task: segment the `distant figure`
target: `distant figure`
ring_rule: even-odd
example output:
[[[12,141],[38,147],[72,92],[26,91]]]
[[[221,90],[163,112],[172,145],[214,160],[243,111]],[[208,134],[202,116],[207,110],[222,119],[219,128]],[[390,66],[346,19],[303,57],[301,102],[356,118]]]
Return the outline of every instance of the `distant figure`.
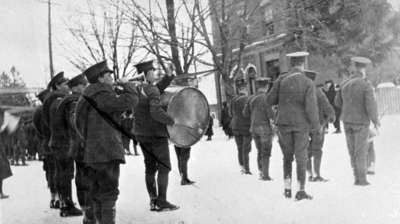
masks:
[[[334,105],[334,101],[336,94],[335,85],[333,81],[331,80],[329,80],[325,82],[325,86],[323,90],[323,91],[328,99],[329,103],[333,106],[331,107],[335,107]],[[334,126],[336,129],[335,133],[340,133],[340,121],[339,123],[339,127],[337,127],[337,125]],[[329,128],[329,123],[326,123],[326,132]]]
[[[214,121],[213,121],[215,117],[214,114],[211,114],[210,117],[208,127],[205,134],[207,137],[207,141],[211,141],[212,140],[212,136],[214,135],[213,131],[213,127]]]
[[[232,117],[231,116],[229,112],[229,109],[227,105],[227,102],[223,102],[223,104],[221,114],[221,124],[224,132],[228,137],[229,139],[233,137],[233,134],[232,129],[230,125]]]
[[[341,113],[341,108],[336,106],[334,103],[333,105],[335,112],[336,119],[333,124],[336,129],[335,133],[341,133],[340,117]],[[340,85],[336,84],[338,85],[335,85],[335,96],[340,90]]]

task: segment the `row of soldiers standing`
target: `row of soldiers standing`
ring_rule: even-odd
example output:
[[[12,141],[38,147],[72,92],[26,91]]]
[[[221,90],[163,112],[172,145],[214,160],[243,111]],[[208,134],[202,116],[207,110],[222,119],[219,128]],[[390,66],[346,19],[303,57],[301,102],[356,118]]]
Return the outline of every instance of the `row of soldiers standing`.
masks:
[[[162,108],[160,104],[160,93],[169,86],[173,78],[172,71],[156,84],[157,76],[151,61],[136,65],[138,73],[144,73],[146,82],[138,86],[125,80],[121,80],[118,84],[123,90],[118,95],[114,88],[115,84],[112,75],[113,71],[109,69],[105,61],[92,66],[81,74],[69,80],[65,78],[63,73],[57,74],[50,82],[47,89],[37,96],[44,103],[34,113],[34,124],[41,138],[41,146],[44,152],[44,161],[43,165],[51,195],[50,208],[60,208],[60,216],[75,216],[84,214],[83,223],[115,223],[116,203],[119,193],[120,164],[125,163],[122,134],[133,139],[133,135],[125,130],[119,121],[122,115],[128,111],[134,111],[135,115],[134,134],[142,149],[145,160],[146,172],[146,184],[150,199],[150,208],[153,211],[172,210],[180,208],[167,201],[168,174],[171,168],[168,147],[168,134],[165,125],[171,125],[175,122]],[[76,208],[72,200],[71,181],[75,177],[78,201],[82,211]],[[158,172],[157,181],[154,179]],[[74,174],[74,162],[76,169]]]
[[[236,83],[239,94],[231,100],[230,111],[232,118],[231,125],[238,151],[238,159],[242,174],[251,174],[249,167],[249,154],[251,150],[251,142],[253,138],[257,149],[257,161],[261,180],[272,180],[269,174],[269,164],[274,133],[278,135],[279,143],[283,156],[284,197],[292,198],[292,163],[295,158],[296,164],[298,188],[295,196],[295,200],[312,199],[312,196],[305,192],[306,173],[309,172],[309,181],[327,181],[320,173],[324,136],[326,124],[335,122],[335,111],[325,95],[320,88],[316,88],[314,82],[317,72],[304,70],[307,52],[296,52],[287,55],[290,61],[291,68],[288,73],[281,74],[272,85],[267,78],[260,78],[256,80],[257,94],[248,97],[246,83],[242,79]],[[355,178],[355,185],[365,186],[369,184],[366,179],[367,169],[368,134],[370,121],[372,121],[377,129],[379,124],[377,113],[377,107],[372,87],[365,78],[365,69],[369,61],[360,57],[354,57],[353,60],[356,70],[342,85],[336,98],[336,106],[341,109],[347,143]]]

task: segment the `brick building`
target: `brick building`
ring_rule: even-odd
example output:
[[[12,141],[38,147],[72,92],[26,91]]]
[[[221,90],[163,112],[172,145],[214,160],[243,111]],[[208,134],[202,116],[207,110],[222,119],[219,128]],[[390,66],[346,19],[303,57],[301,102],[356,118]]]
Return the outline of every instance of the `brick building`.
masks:
[[[269,77],[274,80],[282,72],[288,70],[286,55],[288,47],[286,44],[288,39],[295,34],[288,31],[288,24],[290,16],[293,16],[293,10],[287,10],[290,6],[290,0],[226,0],[226,12],[231,15],[230,26],[234,30],[243,15],[244,4],[246,4],[247,10],[252,13],[247,14],[248,20],[246,24],[246,36],[245,47],[241,54],[242,61],[240,70],[236,76],[244,76],[251,94],[255,92],[255,77]],[[219,43],[220,39],[218,29],[218,23],[213,15],[212,20],[214,43]],[[233,53],[237,53],[239,48],[239,37],[230,39],[234,42]],[[225,101],[224,92],[222,89],[221,101]]]

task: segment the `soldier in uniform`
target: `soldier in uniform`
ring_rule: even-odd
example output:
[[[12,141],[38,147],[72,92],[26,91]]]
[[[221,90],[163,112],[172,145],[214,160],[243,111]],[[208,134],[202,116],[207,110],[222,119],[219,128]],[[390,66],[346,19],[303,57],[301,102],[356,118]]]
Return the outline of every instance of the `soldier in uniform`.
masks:
[[[313,197],[305,192],[307,157],[307,150],[309,142],[309,135],[311,130],[320,130],[315,86],[313,82],[304,75],[305,57],[309,54],[306,52],[297,52],[286,55],[289,56],[291,68],[287,74],[279,76],[267,96],[267,103],[271,105],[278,105],[278,113],[276,121],[278,128],[279,142],[283,153],[285,190],[284,194],[286,198],[291,198],[292,194],[292,168],[293,156],[296,160],[297,172],[298,190],[295,196],[296,200],[309,199]]]
[[[367,157],[368,147],[369,127],[371,120],[377,130],[381,126],[378,118],[377,103],[375,99],[372,85],[366,80],[366,66],[372,62],[368,58],[360,57],[354,57],[351,59],[354,64],[356,71],[352,74],[348,80],[344,81],[341,85],[341,89],[334,100],[337,106],[342,108],[341,118],[344,123],[344,127],[348,149],[355,179],[355,185],[362,186],[370,185],[366,178],[367,171]]]
[[[243,113],[245,117],[250,118],[251,122],[250,131],[255,142],[257,150],[257,157],[258,169],[260,173],[260,180],[268,181],[272,180],[269,174],[269,167],[272,145],[273,133],[270,121],[274,116],[271,105],[268,105],[266,101],[266,94],[268,90],[269,78],[258,78],[256,81],[257,93],[249,98],[244,108]]]
[[[78,134],[83,138],[84,144],[84,161],[88,174],[88,179],[90,182],[90,196],[92,203],[94,215],[97,223],[106,224],[111,224],[115,223],[116,208],[115,208],[119,193],[120,164],[125,163],[125,155],[121,137],[119,122],[122,113],[135,107],[138,100],[136,91],[131,83],[122,80],[120,84],[124,89],[122,94],[117,95],[113,88],[114,81],[112,75],[113,71],[107,67],[107,62],[103,61],[88,68],[84,73],[89,83],[77,103],[75,110],[75,117],[74,124],[78,130]]]
[[[160,100],[160,95],[173,79],[172,68],[164,78],[156,84],[157,76],[154,72],[153,61],[148,61],[136,65],[136,69],[139,74],[144,73],[145,79],[145,83],[139,87],[139,104],[134,112],[135,122],[134,127],[135,135],[144,155],[146,187],[150,197],[150,211],[177,210],[179,207],[167,201],[168,176],[171,169],[170,157],[168,143],[168,134],[166,125],[173,125],[174,121],[166,112],[162,107]],[[157,181],[154,179],[157,173]]]
[[[56,163],[55,176],[58,191],[61,203],[60,212],[60,216],[64,217],[69,216],[77,216],[82,215],[82,212],[76,208],[72,199],[72,187],[71,183],[74,176],[74,166],[73,159],[68,156],[69,144],[69,139],[66,128],[63,124],[64,124],[63,114],[58,109],[59,106],[62,100],[69,95],[70,90],[68,86],[68,79],[63,78],[61,84],[49,83],[54,90],[44,102],[44,113],[48,118],[48,122],[50,130],[50,134],[49,147],[54,154]]]
[[[69,163],[68,169],[70,173],[74,171],[73,163],[75,160],[75,165],[76,169],[75,174],[75,181],[78,201],[84,215],[83,222],[85,224],[95,223],[92,205],[89,195],[89,183],[88,170],[83,162],[84,158],[84,144],[82,140],[78,135],[74,127],[73,122],[76,104],[79,98],[87,85],[87,81],[84,75],[80,74],[71,79],[67,84],[70,89],[71,89],[72,93],[64,98],[60,103],[57,112],[61,114],[62,122],[61,124],[66,131],[65,134],[69,139],[68,153],[66,157]],[[65,211],[65,215],[69,216],[73,215],[77,215],[80,213],[73,207],[66,207]]]
[[[319,120],[322,130],[323,131],[313,130],[310,134],[310,141],[308,149],[308,155],[307,170],[309,174],[309,181],[316,182],[325,182],[328,180],[320,176],[320,171],[322,155],[322,150],[324,142],[325,132],[326,125],[329,121],[331,123],[335,121],[335,112],[327,97],[320,88],[316,88],[316,93],[317,101],[319,116]],[[313,71],[305,71],[305,75],[313,81],[315,80],[317,73]]]
[[[248,96],[247,86],[244,80],[245,79],[241,79],[236,81],[237,89],[238,87],[239,94],[232,99],[230,108],[230,112],[232,116],[231,126],[233,131],[234,136],[237,147],[239,164],[241,168],[241,173],[251,175],[249,167],[249,154],[251,150],[251,144],[250,121],[250,117],[243,117],[243,110],[248,100]]]
[[[56,201],[54,205],[51,205],[52,208],[61,208],[65,203],[66,198],[68,194],[68,188],[62,178],[63,173],[61,165],[59,160],[63,152],[67,151],[68,141],[63,135],[64,131],[59,129],[61,128],[58,124],[57,119],[58,117],[56,113],[57,107],[62,98],[69,94],[69,89],[67,85],[68,79],[65,78],[63,72],[60,72],[49,81],[48,88],[50,91],[43,104],[43,120],[46,128],[48,132],[47,147],[48,145],[48,152],[46,156],[46,163],[50,178],[52,178],[57,190],[58,195],[60,198],[60,202]]]
[[[33,121],[34,127],[39,137],[40,141],[40,145],[39,150],[43,160],[43,170],[45,171],[48,187],[50,191],[51,197],[50,204],[50,208],[59,208],[59,198],[57,190],[54,176],[55,166],[55,162],[54,157],[49,148],[48,143],[50,136],[50,132],[48,127],[44,120],[43,106],[39,106],[35,111],[33,117]],[[46,89],[42,91],[37,95],[39,100],[43,103],[47,97],[50,93],[50,89]]]

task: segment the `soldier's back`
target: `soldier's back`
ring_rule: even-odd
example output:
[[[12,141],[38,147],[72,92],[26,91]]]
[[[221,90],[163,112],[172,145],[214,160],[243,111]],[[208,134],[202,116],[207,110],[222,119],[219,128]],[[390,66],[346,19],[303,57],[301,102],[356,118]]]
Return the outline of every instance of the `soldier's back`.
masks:
[[[342,87],[341,91],[343,104],[342,107],[342,119],[344,122],[356,124],[363,124],[367,125],[370,123],[370,119],[373,120],[375,116],[376,102],[374,98],[373,89],[370,83],[369,83],[361,77],[353,77],[346,81]]]
[[[279,97],[277,125],[282,126],[290,127],[296,129],[310,129],[314,121],[318,119],[315,89],[313,82],[308,78],[301,72],[293,72],[287,75],[281,80],[279,90]]]

